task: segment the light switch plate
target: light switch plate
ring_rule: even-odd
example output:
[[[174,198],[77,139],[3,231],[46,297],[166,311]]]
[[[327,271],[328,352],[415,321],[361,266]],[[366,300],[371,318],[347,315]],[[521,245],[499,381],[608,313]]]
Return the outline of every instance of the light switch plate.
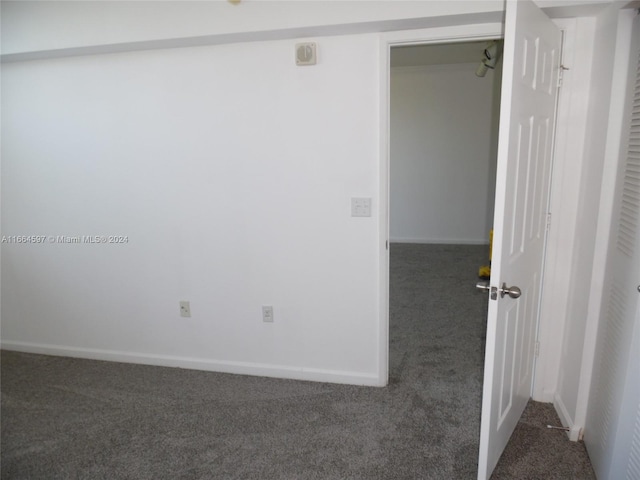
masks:
[[[371,198],[359,198],[353,197],[351,200],[351,217],[371,217]]]

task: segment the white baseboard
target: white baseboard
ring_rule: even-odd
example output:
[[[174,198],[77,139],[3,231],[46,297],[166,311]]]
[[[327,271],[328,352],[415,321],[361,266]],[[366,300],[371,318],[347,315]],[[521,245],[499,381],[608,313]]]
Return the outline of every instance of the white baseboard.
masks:
[[[571,429],[566,433],[571,441],[578,441],[580,437],[581,427],[573,424],[575,423],[569,414],[567,409],[561,397],[557,393],[554,397],[553,405],[557,413],[560,418],[562,425]]]
[[[488,247],[489,243],[487,239],[436,239],[414,238],[390,238],[390,243],[401,243],[424,244],[440,244],[463,245],[485,245]]]
[[[2,341],[1,346],[3,350],[105,361],[190,369],[224,373],[270,377],[353,385],[372,386],[386,386],[386,379],[380,379],[377,375],[354,372],[348,372],[299,367],[207,359],[106,350],[12,341]]]

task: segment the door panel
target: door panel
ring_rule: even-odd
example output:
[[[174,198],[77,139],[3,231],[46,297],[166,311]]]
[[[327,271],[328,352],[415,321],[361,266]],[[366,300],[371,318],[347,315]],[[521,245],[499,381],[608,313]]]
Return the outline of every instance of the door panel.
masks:
[[[520,318],[519,311],[520,304],[513,302],[511,306],[504,313],[504,328],[499,329],[497,333],[501,334],[498,340],[498,345],[501,345],[501,365],[498,365],[498,371],[501,372],[500,391],[499,418],[497,424],[498,429],[507,417],[513,406],[513,371],[515,356],[515,348],[516,342],[514,341],[518,328],[518,322]]]
[[[489,303],[478,478],[482,480],[490,476],[530,397],[532,383],[535,336],[537,325],[544,252],[559,68],[561,32],[531,0],[507,0],[505,32],[496,193],[491,288],[500,289],[503,284],[520,287],[522,293],[519,298],[497,295]]]

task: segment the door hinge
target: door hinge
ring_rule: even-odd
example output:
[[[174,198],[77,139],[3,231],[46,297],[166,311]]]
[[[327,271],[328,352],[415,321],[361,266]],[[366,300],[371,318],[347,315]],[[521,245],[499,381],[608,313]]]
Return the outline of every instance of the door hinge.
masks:
[[[569,70],[569,68],[561,64],[559,68],[558,81],[557,86],[558,88],[562,87],[563,83],[564,76],[564,72],[567,70]]]
[[[546,225],[546,231],[549,232],[551,224],[551,215],[553,215],[549,212],[548,214],[547,212]]]
[[[540,347],[540,343],[541,342],[537,341],[535,343],[535,348],[534,353],[535,357],[538,357],[539,355]]]

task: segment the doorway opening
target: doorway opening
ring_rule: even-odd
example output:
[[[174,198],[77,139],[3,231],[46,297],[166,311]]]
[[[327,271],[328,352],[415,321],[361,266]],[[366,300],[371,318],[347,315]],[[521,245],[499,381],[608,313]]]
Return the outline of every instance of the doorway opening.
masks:
[[[488,296],[478,293],[475,287],[480,267],[489,264],[489,234],[493,223],[502,64],[499,60],[494,68],[479,72],[485,49],[492,44],[491,40],[454,43],[392,46],[390,53],[389,224],[389,384],[412,382],[416,396],[430,412],[430,428],[439,429],[443,444],[455,445],[459,474],[475,473],[477,468]]]

